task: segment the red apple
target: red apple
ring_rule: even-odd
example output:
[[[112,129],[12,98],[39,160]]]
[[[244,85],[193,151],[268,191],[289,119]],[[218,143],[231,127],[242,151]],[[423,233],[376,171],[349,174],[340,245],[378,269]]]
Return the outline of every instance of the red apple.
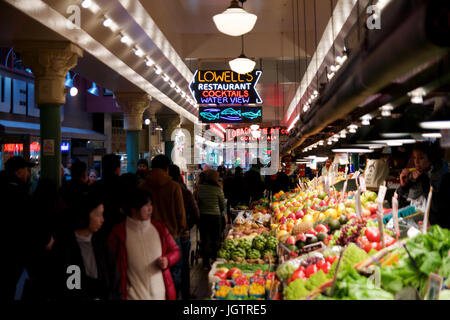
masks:
[[[307,242],[306,241],[307,239],[304,233],[297,235],[295,239],[297,241]]]
[[[296,219],[296,215],[294,213],[290,213],[292,214],[289,214],[287,218],[290,219],[296,220],[294,219]]]
[[[289,245],[295,245],[295,243],[296,241],[294,236],[289,236],[286,241],[286,244]]]
[[[304,214],[302,210],[298,210],[295,215],[296,219],[302,219],[304,216]]]
[[[287,219],[285,218],[287,217],[281,217],[280,220],[280,224],[285,224]]]

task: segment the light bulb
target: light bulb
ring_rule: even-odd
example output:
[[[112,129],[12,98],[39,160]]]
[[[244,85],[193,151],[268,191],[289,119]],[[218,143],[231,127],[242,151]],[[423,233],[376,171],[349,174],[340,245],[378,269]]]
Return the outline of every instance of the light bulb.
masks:
[[[181,90],[179,87],[176,87],[175,90],[178,94]]]
[[[72,96],[76,96],[78,93],[78,89],[76,87],[72,87],[70,90],[70,95]]]
[[[112,24],[112,20],[108,18],[105,18],[104,22],[103,20],[103,26],[108,27],[110,27]]]
[[[122,43],[128,43],[130,39],[128,36],[124,35],[123,34],[120,40]]]
[[[135,54],[136,55],[140,57],[142,57],[144,53],[142,50],[136,47],[136,48],[133,49],[133,50]]]
[[[155,69],[155,73],[159,75],[160,74],[162,73],[162,69],[155,65],[154,68]]]
[[[149,67],[154,65],[154,61],[148,57],[147,56],[145,61],[147,66]]]
[[[92,1],[90,0],[84,0],[81,4],[82,7],[84,8],[88,8],[92,5]]]
[[[174,81],[172,80],[171,79],[170,83],[169,83],[171,88],[174,88],[176,85]]]
[[[150,123],[150,119],[145,119],[144,123],[146,124],[144,125],[149,125]]]

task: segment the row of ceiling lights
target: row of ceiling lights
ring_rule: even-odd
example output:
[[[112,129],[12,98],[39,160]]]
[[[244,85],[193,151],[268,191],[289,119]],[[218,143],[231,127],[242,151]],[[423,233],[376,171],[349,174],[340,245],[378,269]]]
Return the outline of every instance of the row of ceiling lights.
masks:
[[[136,45],[133,46],[132,39],[126,35],[121,31],[119,31],[120,37],[121,35],[120,41],[125,44],[132,47],[134,54],[139,57],[144,58],[147,67],[153,67],[155,74],[159,75],[164,81],[169,83],[170,87],[176,91],[183,98],[190,104],[196,108],[198,108],[198,104],[185,92],[178,86],[175,81],[170,78],[167,74],[163,73],[163,70],[149,57],[145,55],[145,52]],[[102,25],[108,28],[115,32],[118,29],[112,19],[104,16]],[[87,9],[92,6],[92,0],[83,0],[82,7]]]

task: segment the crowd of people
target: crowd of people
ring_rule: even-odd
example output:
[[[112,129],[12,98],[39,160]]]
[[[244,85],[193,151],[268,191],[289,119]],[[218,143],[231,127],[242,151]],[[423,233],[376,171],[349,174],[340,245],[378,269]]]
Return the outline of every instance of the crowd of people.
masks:
[[[60,300],[69,299],[92,300],[111,300],[192,299],[190,287],[191,230],[197,225],[200,235],[201,253],[204,270],[209,270],[216,257],[226,225],[231,222],[230,208],[245,205],[264,196],[267,191],[277,192],[295,187],[283,171],[263,178],[260,173],[261,165],[255,164],[245,174],[239,166],[233,172],[222,165],[215,171],[206,165],[199,175],[193,193],[188,189],[179,168],[164,155],[156,155],[151,162],[151,170],[146,160],[139,160],[137,173],[121,173],[119,155],[109,154],[103,157],[101,178],[95,170],[88,171],[85,163],[76,160],[71,166],[69,179],[58,189],[55,183],[47,179],[40,179],[34,192],[30,194],[30,169],[33,165],[21,157],[12,157],[5,164],[5,170],[0,172],[0,195],[3,206],[4,226],[0,241],[6,276],[0,291],[5,300],[14,299],[17,283],[25,268],[28,277],[22,298],[33,300]],[[428,146],[419,144],[414,147],[409,165],[400,174],[399,205],[416,204],[426,198],[431,186],[433,190],[430,218],[431,223],[450,228],[450,175],[447,163]]]

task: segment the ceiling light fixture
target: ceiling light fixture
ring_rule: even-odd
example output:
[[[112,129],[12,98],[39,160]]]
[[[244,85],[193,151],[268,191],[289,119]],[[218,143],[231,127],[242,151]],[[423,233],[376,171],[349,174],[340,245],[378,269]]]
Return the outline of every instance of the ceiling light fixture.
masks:
[[[154,61],[148,57],[146,57],[145,61],[147,66],[150,67],[154,65]]]
[[[128,43],[130,40],[131,39],[127,36],[122,34],[121,37],[120,41],[123,43]]]
[[[424,133],[423,132],[422,137],[427,138],[433,138],[437,139],[442,138],[442,134],[438,132],[434,133]]]
[[[155,73],[159,75],[160,74],[162,73],[162,69],[160,68],[156,65],[154,67]]]
[[[135,54],[136,55],[140,57],[142,57],[144,54],[144,52],[140,49],[138,47],[134,47],[136,48],[133,48],[133,50]]]
[[[230,6],[223,12],[214,16],[213,15],[213,20],[218,30],[223,33],[232,36],[240,36],[249,32],[253,29],[257,19],[256,15],[249,13],[243,9],[243,3],[247,0],[239,0],[242,4],[242,8],[236,0],[232,0]]]
[[[363,115],[365,116],[361,117],[362,123],[362,125],[370,125],[370,121],[372,120],[372,116],[370,114],[366,114],[368,115]]]
[[[168,75],[164,74],[163,73],[162,78],[165,82],[167,82],[171,79],[170,78]]]
[[[92,1],[90,0],[84,0],[81,4],[82,7],[84,8],[88,8],[92,5]]]
[[[71,87],[69,93],[70,91],[70,94],[72,97],[77,95],[78,93],[78,89],[75,87]]]
[[[105,17],[104,21],[103,22],[103,26],[108,27],[110,27],[112,24],[112,20],[108,18]]]
[[[356,133],[357,131],[358,127],[357,125],[353,125],[353,124],[349,126],[348,127],[350,133]]]
[[[333,149],[332,151],[335,153],[372,153],[375,151],[373,150],[368,149],[350,148],[341,148],[339,149]]]
[[[172,80],[171,79],[169,83],[171,88],[174,88],[176,85],[176,83]]]
[[[145,119],[144,123],[145,125],[149,125],[150,123],[150,119],[146,118],[148,119]]]
[[[99,91],[97,87],[95,81],[94,83],[93,81],[92,86],[89,90],[88,88],[88,92],[94,95],[99,96]]]
[[[423,98],[426,94],[424,88],[420,87],[408,93],[408,94],[411,98],[411,103],[416,104],[422,104],[423,102]]]
[[[235,72],[241,74],[252,72],[256,64],[256,62],[246,57],[244,53],[244,38],[242,35],[241,39],[242,49],[241,55],[238,57],[230,61],[229,62],[230,69]]]
[[[390,104],[386,104],[388,105],[385,105],[380,108],[382,117],[391,117],[391,111],[394,109],[392,105]]]
[[[175,90],[178,94],[181,90],[179,87],[176,87]]]

